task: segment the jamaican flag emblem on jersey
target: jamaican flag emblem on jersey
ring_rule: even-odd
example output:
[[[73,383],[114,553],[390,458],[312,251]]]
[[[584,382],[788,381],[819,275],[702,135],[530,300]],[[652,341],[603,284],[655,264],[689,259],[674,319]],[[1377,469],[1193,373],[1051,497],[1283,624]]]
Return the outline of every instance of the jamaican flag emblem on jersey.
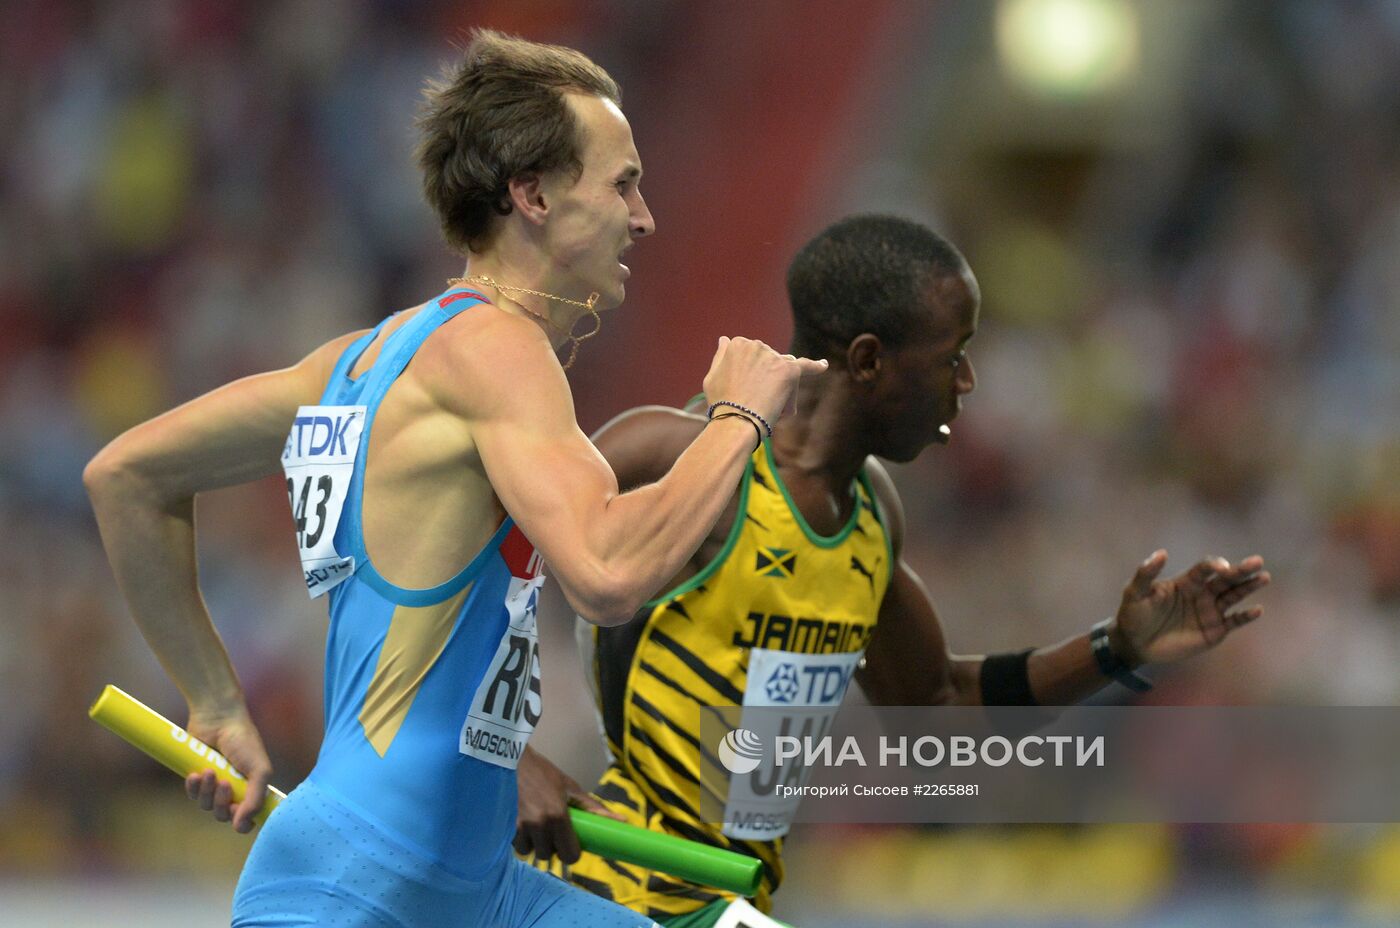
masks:
[[[756,555],[756,572],[764,576],[773,577],[784,579],[792,577],[795,573],[796,565],[796,552],[787,549],[759,546]]]

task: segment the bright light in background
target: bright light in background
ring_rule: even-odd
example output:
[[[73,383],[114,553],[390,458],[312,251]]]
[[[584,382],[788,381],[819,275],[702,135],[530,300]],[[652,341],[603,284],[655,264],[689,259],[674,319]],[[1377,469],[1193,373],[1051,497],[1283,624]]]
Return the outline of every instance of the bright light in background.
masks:
[[[1001,0],[997,13],[997,43],[1002,66],[1014,78],[1039,93],[1067,97],[1082,97],[1107,91],[1119,85],[1135,72],[1139,58],[1139,26],[1137,12],[1127,0]]]

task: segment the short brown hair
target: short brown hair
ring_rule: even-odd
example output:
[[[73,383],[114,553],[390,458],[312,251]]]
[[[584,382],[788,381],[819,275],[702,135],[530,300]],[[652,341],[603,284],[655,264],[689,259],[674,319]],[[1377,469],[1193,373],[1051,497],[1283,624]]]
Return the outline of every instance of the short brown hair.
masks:
[[[474,29],[461,61],[446,68],[440,79],[428,81],[417,123],[421,136],[416,152],[426,197],[437,214],[447,241],[460,252],[477,248],[488,239],[492,216],[510,214],[509,181],[525,173],[544,173],[561,168],[581,170],[578,122],[563,96],[569,91],[600,96],[620,105],[621,89],[601,67],[571,48],[534,43],[490,30]]]

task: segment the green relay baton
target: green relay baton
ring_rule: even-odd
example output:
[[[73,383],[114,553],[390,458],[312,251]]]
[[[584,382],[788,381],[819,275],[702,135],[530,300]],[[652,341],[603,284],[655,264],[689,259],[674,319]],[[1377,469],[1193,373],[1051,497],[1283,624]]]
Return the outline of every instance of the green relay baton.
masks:
[[[590,853],[673,875],[696,883],[752,897],[759,884],[761,862],[752,857],[644,829],[573,808],[569,811],[582,848]],[[241,802],[246,786],[243,778],[221,755],[190,736],[188,732],[117,687],[108,685],[88,712],[93,719],[183,777],[211,768],[231,783],[234,802]],[[260,823],[286,795],[274,787],[269,787],[264,807],[256,819]]]
[[[761,861],[753,857],[627,824],[571,807],[569,813],[582,848],[596,855],[676,876],[691,882],[732,892],[751,898],[757,891],[761,876]]]

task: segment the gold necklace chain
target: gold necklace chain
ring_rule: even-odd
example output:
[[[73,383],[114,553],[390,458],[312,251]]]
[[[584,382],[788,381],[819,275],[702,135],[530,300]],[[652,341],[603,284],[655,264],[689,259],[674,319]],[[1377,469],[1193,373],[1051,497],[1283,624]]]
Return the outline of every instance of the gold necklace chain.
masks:
[[[469,283],[479,283],[493,288],[504,296],[506,291],[533,295],[557,302],[582,308],[593,315],[594,325],[593,330],[578,336],[573,335],[571,331],[564,333],[571,343],[571,351],[567,362],[562,365],[562,370],[568,370],[576,360],[579,343],[598,334],[601,328],[601,318],[594,306],[601,295],[594,291],[585,303],[541,291],[507,285],[501,283],[486,275],[469,275],[471,276],[448,278],[448,285],[461,285]],[[546,316],[530,309],[515,299],[507,297],[513,303],[526,313],[542,322],[556,331],[564,332]]]

